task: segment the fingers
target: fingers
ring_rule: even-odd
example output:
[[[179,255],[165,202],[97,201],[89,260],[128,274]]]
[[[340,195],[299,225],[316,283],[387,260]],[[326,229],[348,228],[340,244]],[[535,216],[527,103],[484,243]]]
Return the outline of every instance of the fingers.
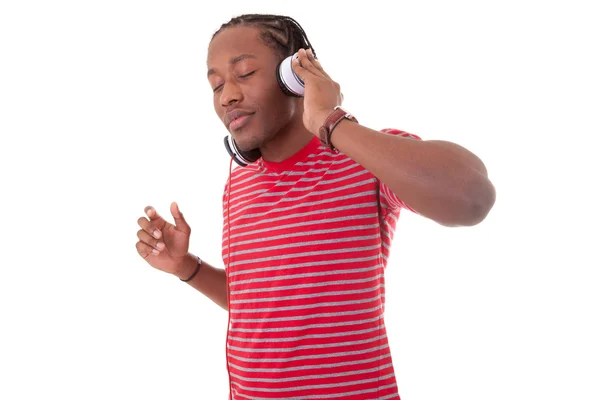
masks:
[[[139,241],[135,244],[139,254],[144,258],[151,254],[158,255],[161,251],[165,249],[165,244],[155,238],[151,235],[144,229],[140,229],[137,234]]]
[[[320,63],[314,56],[311,49],[307,50],[303,49],[300,49],[297,54],[298,58],[293,62],[300,69],[304,69],[317,76],[325,78],[330,79],[329,75],[324,71]]]
[[[136,233],[139,240],[136,244],[136,248],[141,256],[145,258],[151,255],[158,255],[166,248],[163,237],[164,230],[173,228],[173,225],[167,223],[157,212],[153,207],[147,206],[144,211],[149,218],[141,217],[136,221],[141,229]],[[191,230],[178,206],[174,201],[171,205],[171,212],[175,220],[175,229],[189,235]]]
[[[138,253],[141,257],[145,259],[150,256],[155,256],[161,253],[159,251],[151,246],[139,240],[136,244],[136,249]]]
[[[191,229],[187,222],[185,220],[176,202],[173,202],[171,205],[170,210],[175,222],[176,229],[182,232],[187,233],[191,233]]]
[[[144,210],[149,219],[141,217],[136,221],[142,229],[137,232],[137,236],[139,240],[136,244],[136,248],[139,254],[144,258],[148,257],[150,255],[158,255],[161,251],[165,249],[165,244],[159,240],[162,238],[162,229],[166,226],[166,222],[156,211],[153,207],[147,206]]]
[[[153,207],[149,206],[148,206],[144,209],[147,216],[148,216],[154,227],[162,230],[166,224],[166,222],[158,213]]]
[[[322,78],[326,78],[324,74],[314,66],[312,62],[308,58],[306,51],[304,49],[300,49],[293,60],[292,66],[295,71],[301,79],[305,81],[312,76],[314,76]]]
[[[323,68],[320,62],[314,55],[312,49],[310,49],[306,51],[309,61],[326,77],[330,79],[331,79],[329,75],[327,73]]]
[[[152,222],[151,222],[147,219],[143,217],[140,217],[137,222],[140,227],[150,235],[157,239],[160,239],[162,235],[162,231],[154,226]]]

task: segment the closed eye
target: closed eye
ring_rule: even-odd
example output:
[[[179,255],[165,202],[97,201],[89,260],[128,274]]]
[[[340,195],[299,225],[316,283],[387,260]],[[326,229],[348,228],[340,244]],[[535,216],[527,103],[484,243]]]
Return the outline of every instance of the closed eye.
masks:
[[[253,75],[256,71],[257,70],[253,71],[252,71],[244,75],[239,76],[240,79],[244,79],[249,77]],[[213,89],[213,93],[215,93],[221,89],[223,85],[219,85]]]
[[[257,71],[253,71],[249,73],[244,75],[240,76],[240,78],[246,78],[254,74]]]

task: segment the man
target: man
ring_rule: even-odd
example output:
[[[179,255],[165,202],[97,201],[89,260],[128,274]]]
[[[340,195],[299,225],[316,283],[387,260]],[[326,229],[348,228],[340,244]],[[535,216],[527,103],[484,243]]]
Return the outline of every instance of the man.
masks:
[[[190,229],[176,203],[170,205],[175,224],[165,221],[152,207],[145,208],[148,218],[139,218],[137,251],[151,266],[175,275],[229,311],[230,320],[226,353],[232,399],[386,399],[399,397],[383,318],[384,302],[384,270],[400,209],[405,208],[446,226],[471,226],[482,222],[495,202],[495,192],[483,163],[473,154],[452,142],[420,140],[417,136],[393,129],[372,130],[335,108],[341,104],[340,88],[319,63],[301,27],[292,18],[267,15],[241,15],[224,24],[212,38],[207,56],[208,79],[214,92],[214,108],[241,152],[258,155],[256,161],[232,171],[224,192],[223,258],[226,270],[214,267],[188,251]],[[274,74],[281,61],[296,53],[292,68],[305,84],[304,98],[285,94]]]

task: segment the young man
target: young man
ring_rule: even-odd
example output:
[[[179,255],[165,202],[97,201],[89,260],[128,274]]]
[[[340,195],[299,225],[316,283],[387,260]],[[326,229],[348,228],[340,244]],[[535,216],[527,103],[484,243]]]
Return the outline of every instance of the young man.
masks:
[[[495,192],[483,163],[469,151],[450,142],[421,140],[416,136],[395,129],[372,130],[335,108],[341,104],[340,88],[318,62],[302,29],[293,19],[281,16],[243,15],[225,23],[213,37],[208,50],[208,79],[214,92],[214,108],[241,152],[255,158],[248,166],[236,168],[231,174],[224,192],[223,258],[226,269],[215,268],[188,251],[190,228],[175,202],[170,206],[175,225],[164,220],[152,207],[145,208],[148,218],[139,218],[137,251],[151,266],[179,277],[229,312],[230,320],[226,353],[232,399],[386,399],[399,397],[384,322],[384,271],[400,209],[405,208],[446,226],[471,226],[483,221],[495,202]],[[296,53],[292,68],[305,83],[304,98],[285,94],[274,74],[282,60]]]

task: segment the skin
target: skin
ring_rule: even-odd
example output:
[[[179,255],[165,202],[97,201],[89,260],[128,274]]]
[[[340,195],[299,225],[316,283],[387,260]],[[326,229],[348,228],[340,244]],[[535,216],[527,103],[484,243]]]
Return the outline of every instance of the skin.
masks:
[[[260,32],[257,28],[245,26],[227,28],[215,37],[209,47],[207,61],[208,71],[207,75],[210,86],[213,91],[213,103],[216,114],[225,125],[226,113],[235,109],[255,112],[246,126],[239,130],[228,130],[242,151],[260,147],[263,159],[271,161],[281,161],[287,158],[306,145],[314,135],[303,125],[303,100],[284,95],[275,78],[276,67],[284,58],[262,42],[259,36]],[[249,56],[233,64],[229,62],[245,54]]]
[[[293,98],[283,94],[275,78],[276,67],[283,58],[262,42],[257,28],[245,26],[229,27],[219,33],[210,44],[207,58],[208,80],[213,91],[213,101],[216,114],[227,127],[227,113],[237,109],[253,114],[241,129],[228,129],[242,151],[259,148],[265,160],[277,162],[284,160],[303,148],[316,134],[335,106],[341,105],[342,99],[340,87],[326,72],[310,51],[300,50],[293,67],[305,83],[305,98]],[[408,205],[421,215],[444,226],[473,226],[483,221],[495,203],[496,194],[483,163],[477,156],[458,144],[437,140],[416,140],[384,133],[344,119],[334,130],[331,140],[335,147],[374,174]],[[169,223],[150,206],[145,209],[148,218],[140,217],[137,246],[138,254],[154,267],[183,279],[189,277],[196,270],[197,258],[188,251],[191,229],[174,202],[170,210],[176,224]],[[227,311],[226,273],[204,262],[198,273],[189,283]]]

